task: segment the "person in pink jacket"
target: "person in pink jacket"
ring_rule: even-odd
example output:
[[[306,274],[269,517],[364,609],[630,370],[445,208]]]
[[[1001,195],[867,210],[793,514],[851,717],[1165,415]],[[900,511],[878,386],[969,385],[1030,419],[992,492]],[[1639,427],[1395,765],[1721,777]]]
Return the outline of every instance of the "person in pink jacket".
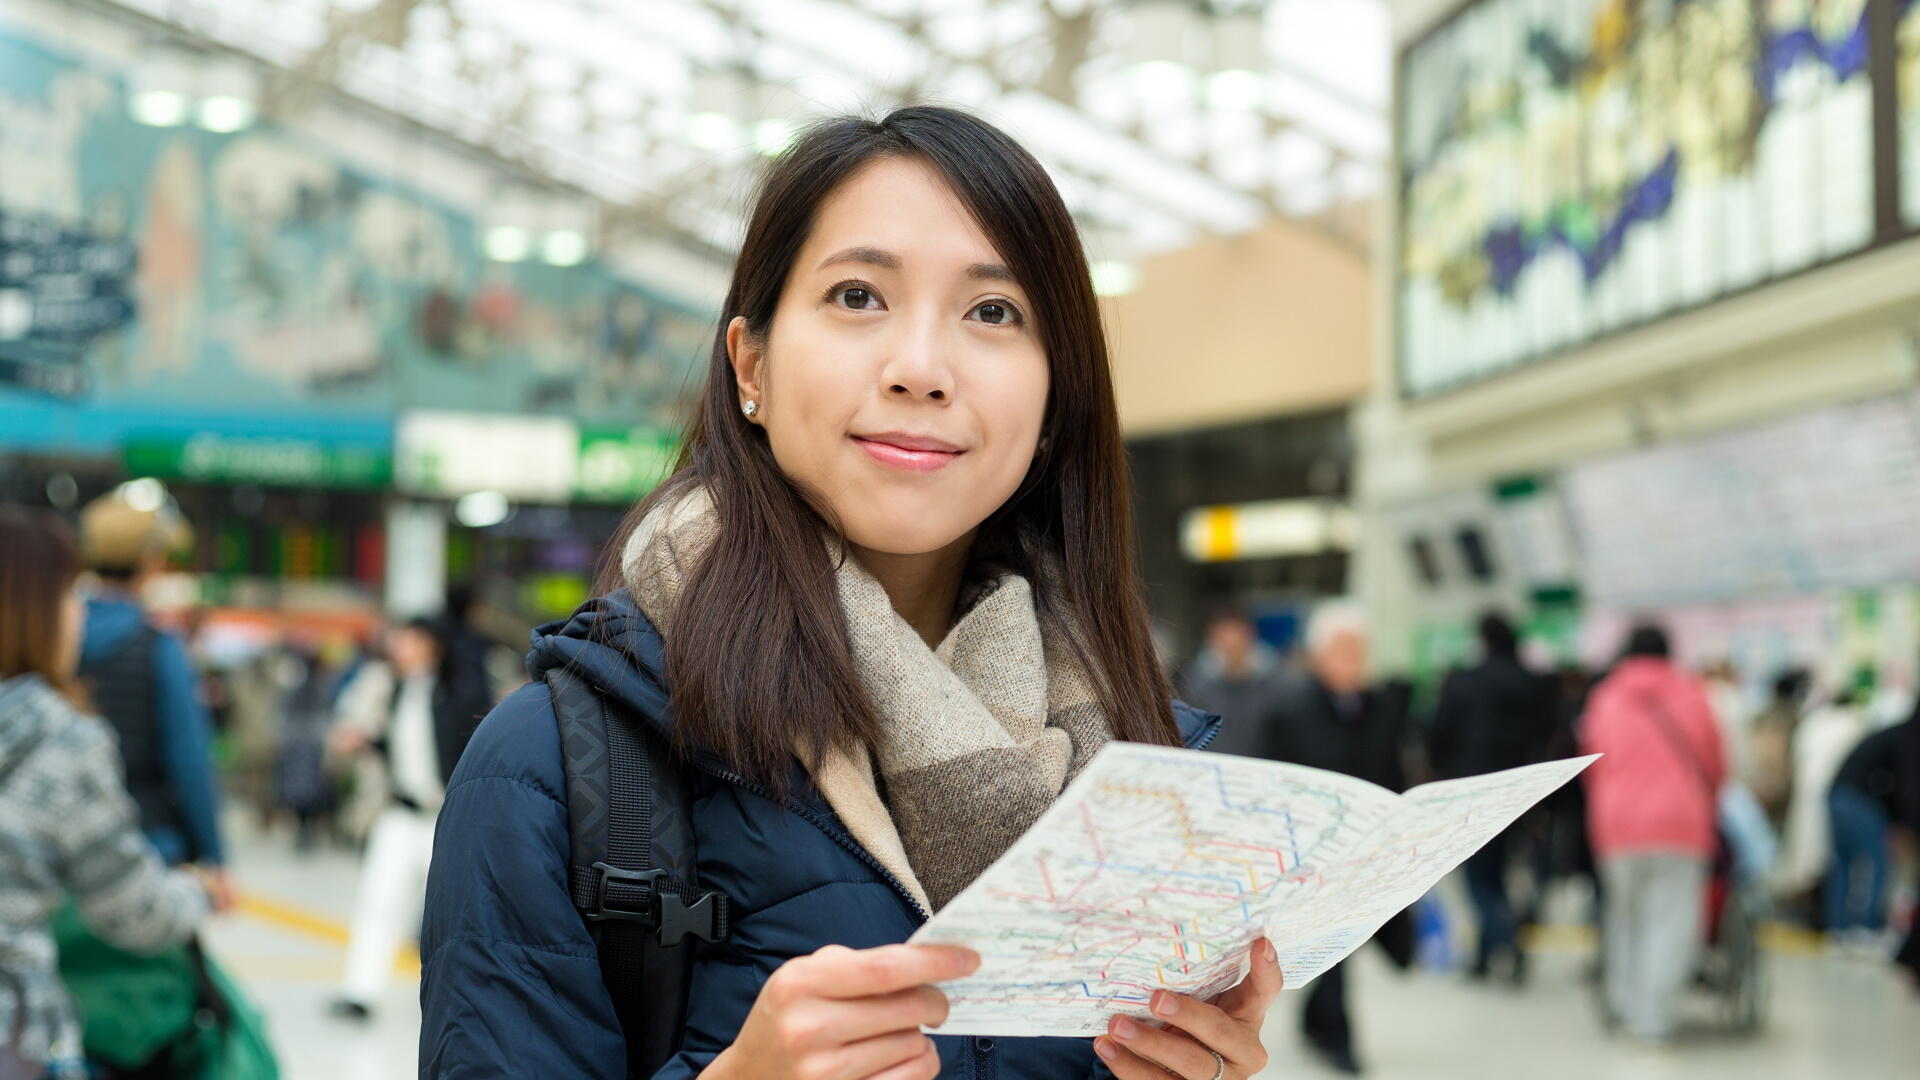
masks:
[[[1701,936],[1709,871],[1717,844],[1717,793],[1726,773],[1721,734],[1704,686],[1671,662],[1667,635],[1656,626],[1634,628],[1622,661],[1594,691],[1581,725],[1582,752],[1603,754],[1587,771],[1588,827],[1602,882],[1605,986],[1608,1011],[1633,1037],[1657,1043],[1672,1037],[1677,998],[1691,974]]]

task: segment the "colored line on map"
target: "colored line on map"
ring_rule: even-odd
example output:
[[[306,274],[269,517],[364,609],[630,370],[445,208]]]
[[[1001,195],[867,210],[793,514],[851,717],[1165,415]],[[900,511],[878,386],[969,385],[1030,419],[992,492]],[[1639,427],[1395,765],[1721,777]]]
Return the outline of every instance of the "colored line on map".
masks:
[[[1150,1004],[1151,995],[1144,997],[1135,997],[1117,994],[1111,995],[1101,995],[1094,993],[1087,983],[1081,981],[1079,985],[1084,996],[1091,1000],[1100,1000],[1123,1001],[1138,1004]]]
[[[1220,766],[1209,766],[1215,774],[1221,804],[1228,809],[1279,816],[1286,812],[1261,806],[1235,804],[1231,799],[1226,785],[1224,771]]]
[[[1186,871],[1181,871],[1089,860],[1075,860],[1075,864],[1097,866],[1137,874],[1160,877],[1182,877],[1229,884],[1235,888],[1235,896],[1242,895],[1245,891],[1237,879]]]

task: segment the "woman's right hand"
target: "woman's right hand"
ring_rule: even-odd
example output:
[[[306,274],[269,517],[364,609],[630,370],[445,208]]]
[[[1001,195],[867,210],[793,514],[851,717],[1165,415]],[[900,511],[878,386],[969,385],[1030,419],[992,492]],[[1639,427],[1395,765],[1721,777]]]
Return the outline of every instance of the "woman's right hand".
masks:
[[[931,1080],[941,1069],[932,1041],[918,1029],[943,1024],[948,1012],[947,998],[932,983],[959,978],[976,970],[981,960],[975,951],[953,946],[892,945],[861,950],[832,945],[785,963],[768,978],[736,1040],[702,1073],[706,1080]]]

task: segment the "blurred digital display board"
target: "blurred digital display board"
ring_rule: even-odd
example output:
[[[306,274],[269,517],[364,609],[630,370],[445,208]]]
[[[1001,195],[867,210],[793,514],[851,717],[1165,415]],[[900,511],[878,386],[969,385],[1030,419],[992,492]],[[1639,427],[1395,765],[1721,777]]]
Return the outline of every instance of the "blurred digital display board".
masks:
[[[1898,56],[1904,75],[1908,221],[1920,225],[1920,2],[1893,0],[1902,52],[1874,48],[1882,0],[1480,0],[1439,25],[1401,54],[1399,91],[1400,223],[1397,280],[1401,385],[1408,396],[1421,397],[1469,384],[1551,354],[1860,252],[1886,240],[1876,211],[1875,88],[1880,59]]]
[[[1910,393],[1813,413],[1698,441],[1676,444],[1570,470],[1560,481],[1581,547],[1583,591],[1596,602],[1621,606],[1718,601],[1760,595],[1802,594],[1920,580],[1920,397]]]

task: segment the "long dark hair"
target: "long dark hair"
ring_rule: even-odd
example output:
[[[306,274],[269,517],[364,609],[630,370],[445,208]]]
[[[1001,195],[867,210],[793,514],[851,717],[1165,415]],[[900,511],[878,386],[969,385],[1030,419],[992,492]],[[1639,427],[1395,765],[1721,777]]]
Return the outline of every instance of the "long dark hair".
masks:
[[[0,680],[35,673],[78,707],[87,708],[86,699],[61,654],[66,638],[62,632],[63,606],[81,571],[81,561],[71,530],[53,515],[0,505]]]
[[[713,343],[705,387],[694,407],[675,474],[630,513],[603,577],[602,591],[618,585],[623,542],[646,514],[697,486],[706,488],[718,513],[719,535],[684,583],[665,643],[678,738],[715,751],[745,775],[779,791],[793,755],[812,761],[829,746],[874,745],[881,725],[854,672],[818,505],[780,471],[763,431],[740,416],[725,329],[739,315],[755,341],[766,341],[785,283],[823,202],[862,166],[885,157],[911,158],[935,168],[967,208],[1031,298],[1051,373],[1043,449],[1017,492],[983,525],[976,541],[1032,581],[1040,616],[1056,629],[1074,626],[1073,641],[1118,739],[1165,744],[1177,741],[1167,682],[1153,649],[1133,544],[1131,482],[1116,409],[1104,330],[1084,254],[1072,218],[1043,167],[1010,137],[977,117],[948,108],[913,105],[876,120],[844,116],[813,124],[761,180]]]

